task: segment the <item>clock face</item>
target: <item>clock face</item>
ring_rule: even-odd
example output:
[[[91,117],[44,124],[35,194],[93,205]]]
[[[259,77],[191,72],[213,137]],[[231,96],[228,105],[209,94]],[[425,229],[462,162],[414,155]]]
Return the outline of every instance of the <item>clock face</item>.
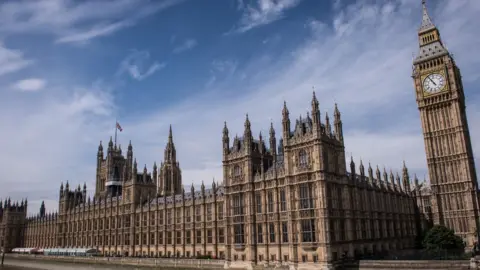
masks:
[[[428,93],[435,93],[440,91],[444,88],[446,81],[443,75],[436,73],[434,73],[429,75],[424,79],[423,84],[424,91]]]

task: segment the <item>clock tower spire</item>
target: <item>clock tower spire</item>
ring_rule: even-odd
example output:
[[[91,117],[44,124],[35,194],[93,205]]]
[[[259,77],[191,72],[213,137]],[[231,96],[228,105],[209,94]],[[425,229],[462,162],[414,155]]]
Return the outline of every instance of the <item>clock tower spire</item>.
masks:
[[[432,193],[431,197],[434,223],[444,225],[454,230],[456,234],[464,238],[468,246],[472,246],[477,240],[476,232],[478,227],[479,208],[477,193],[478,187],[465,107],[465,99],[460,71],[452,56],[444,46],[438,29],[432,21],[428,13],[425,0],[422,0],[422,22],[418,31],[419,47],[419,52],[413,63],[413,76],[417,104],[420,112],[425,146],[428,170],[431,184]]]

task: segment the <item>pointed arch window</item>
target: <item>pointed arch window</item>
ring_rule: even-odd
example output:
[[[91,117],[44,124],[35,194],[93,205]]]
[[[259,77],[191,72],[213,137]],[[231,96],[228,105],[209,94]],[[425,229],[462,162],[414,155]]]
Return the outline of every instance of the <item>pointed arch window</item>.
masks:
[[[233,177],[240,177],[242,173],[240,166],[236,165],[235,167],[234,165],[233,173]]]
[[[307,166],[308,164],[308,156],[306,151],[302,149],[301,151],[300,149],[299,156],[299,165],[302,166]]]

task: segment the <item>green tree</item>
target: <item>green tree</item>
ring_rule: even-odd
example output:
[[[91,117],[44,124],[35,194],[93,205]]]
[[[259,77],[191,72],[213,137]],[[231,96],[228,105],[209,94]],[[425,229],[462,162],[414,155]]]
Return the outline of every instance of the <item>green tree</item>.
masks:
[[[423,246],[427,251],[436,252],[446,251],[453,252],[464,252],[465,245],[462,238],[454,234],[453,230],[441,225],[435,225],[427,232],[423,241]]]

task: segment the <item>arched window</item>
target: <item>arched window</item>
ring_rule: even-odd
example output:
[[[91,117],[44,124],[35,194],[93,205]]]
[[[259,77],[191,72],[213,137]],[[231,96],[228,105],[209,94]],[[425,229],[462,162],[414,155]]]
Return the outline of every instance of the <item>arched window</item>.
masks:
[[[242,173],[241,170],[240,166],[236,165],[233,170],[233,177],[237,177],[241,176]]]
[[[305,150],[300,150],[299,155],[299,165],[302,166],[306,166],[308,163],[308,158],[307,154]]]

